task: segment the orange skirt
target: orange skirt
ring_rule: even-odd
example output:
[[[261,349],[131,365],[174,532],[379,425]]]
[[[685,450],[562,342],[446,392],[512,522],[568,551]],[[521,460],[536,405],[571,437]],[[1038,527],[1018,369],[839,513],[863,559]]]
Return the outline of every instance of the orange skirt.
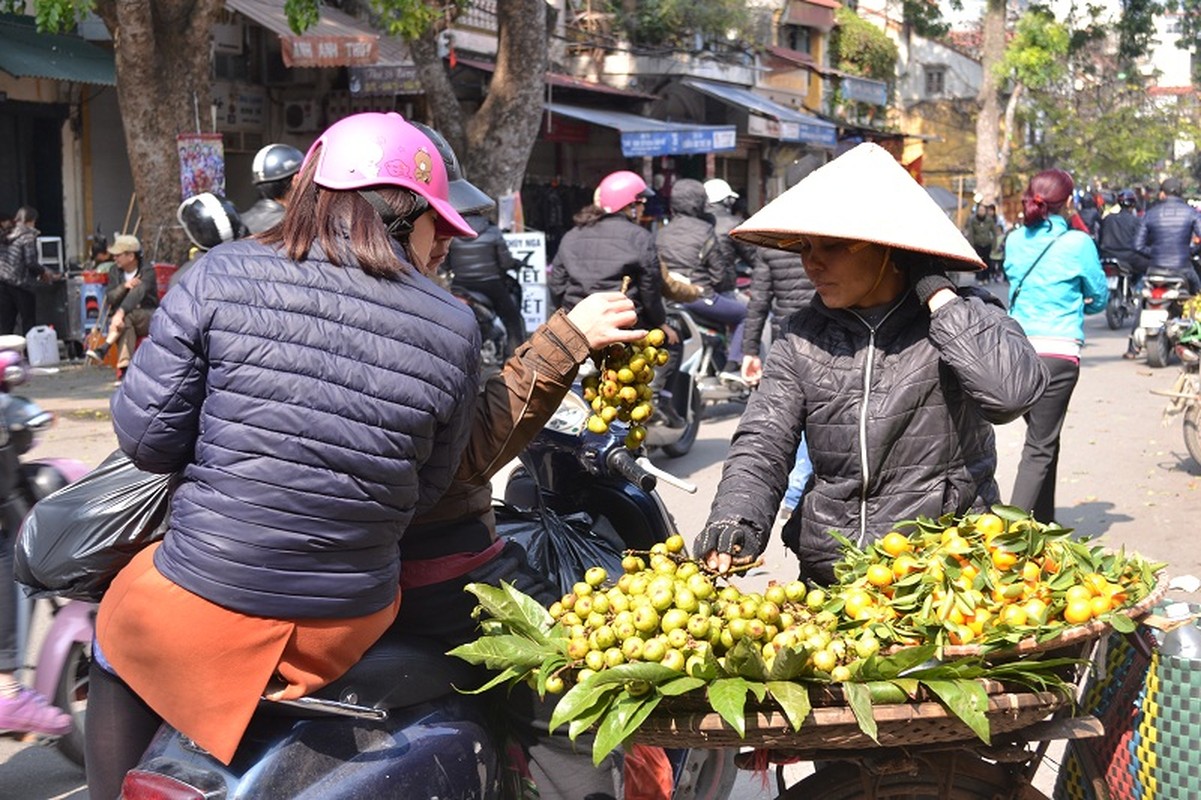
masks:
[[[168,723],[226,764],[230,762],[262,695],[270,690],[272,699],[294,699],[312,693],[344,674],[394,621],[400,606],[400,592],[391,606],[358,618],[278,620],[247,615],[218,606],[176,585],[157,571],[152,560],[157,544],[143,550],[118,574],[99,607],[95,633],[104,657],[120,678]]]

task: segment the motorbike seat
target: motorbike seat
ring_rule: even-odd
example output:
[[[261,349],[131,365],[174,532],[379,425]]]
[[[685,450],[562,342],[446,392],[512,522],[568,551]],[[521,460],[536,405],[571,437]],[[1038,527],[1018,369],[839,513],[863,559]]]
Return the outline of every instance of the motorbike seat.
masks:
[[[445,653],[448,648],[436,640],[412,636],[390,638],[386,635],[365,653],[363,657],[341,677],[309,696],[316,699],[337,701],[374,708],[396,709],[414,706],[431,701],[460,689],[475,689],[489,677],[482,669]],[[322,716],[322,712],[303,709],[262,700],[259,708],[271,714],[293,716]]]

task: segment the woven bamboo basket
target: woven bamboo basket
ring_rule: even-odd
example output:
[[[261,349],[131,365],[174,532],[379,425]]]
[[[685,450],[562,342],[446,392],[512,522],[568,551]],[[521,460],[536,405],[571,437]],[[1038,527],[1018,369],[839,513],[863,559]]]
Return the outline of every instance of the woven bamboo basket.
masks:
[[[975,735],[960,719],[933,700],[920,699],[916,702],[873,706],[878,743],[862,732],[851,709],[840,701],[838,694],[824,687],[810,689],[813,710],[796,732],[780,708],[772,702],[748,703],[746,714],[746,737],[742,737],[715,712],[699,706],[697,701],[689,698],[673,698],[660,704],[635,733],[634,740],[646,744],[674,747],[724,748],[749,747],[797,750],[814,749],[853,749],[883,746],[908,746],[975,739]],[[987,716],[993,737],[1028,727],[1069,704],[1070,698],[1054,692],[1007,692],[997,683],[985,681],[985,688],[990,692]]]

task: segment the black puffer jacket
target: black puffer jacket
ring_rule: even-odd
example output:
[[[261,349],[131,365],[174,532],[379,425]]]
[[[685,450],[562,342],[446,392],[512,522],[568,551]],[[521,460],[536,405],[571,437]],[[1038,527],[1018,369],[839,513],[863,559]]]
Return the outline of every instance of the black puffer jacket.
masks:
[[[1014,421],[1040,397],[1049,378],[1020,327],[989,294],[969,286],[932,315],[907,291],[874,330],[852,310],[828,310],[817,296],[808,312],[791,316],[786,336],[772,346],[759,390],[753,393],[732,441],[708,524],[734,520],[756,533],[761,547],[765,546],[804,431],[814,469],[799,510],[784,527],[784,540],[800,557],[803,577],[829,584],[840,547],[827,532],[834,529],[862,546],[884,536],[898,520],[985,509],[1000,499],[994,475],[997,459],[992,425]]]
[[[515,262],[505,242],[500,228],[483,215],[469,215],[464,218],[478,235],[475,239],[452,238],[447,259],[447,268],[451,270],[455,283],[469,283],[500,280],[505,272],[515,266]]]
[[[715,221],[715,233],[717,237],[717,247],[723,250],[722,258],[736,265],[738,260],[744,261],[753,273],[759,268],[761,260],[761,249],[754,245],[734,239],[729,235],[731,230],[738,226],[743,220],[734,214],[722,203],[707,205],[706,209]]]
[[[1190,268],[1191,243],[1194,236],[1201,237],[1201,220],[1194,209],[1179,197],[1170,196],[1148,210],[1143,219],[1143,224],[1136,237],[1135,248],[1149,258],[1151,267],[1160,267],[1176,269]]]
[[[1100,224],[1098,246],[1102,258],[1113,258],[1133,266],[1140,273],[1145,271],[1145,258],[1137,249],[1136,242],[1143,223],[1141,218],[1137,216],[1132,208],[1124,208],[1119,212],[1110,214],[1103,218]]]
[[[660,288],[660,270],[656,261],[653,235],[620,213],[604,215],[593,221],[582,211],[576,218],[578,224],[563,237],[548,276],[548,285],[553,305],[569,311],[587,295],[599,291],[620,291],[623,276],[631,277],[631,296],[637,309],[640,327],[660,327],[666,319]]]
[[[714,221],[705,211],[707,199],[703,184],[693,179],[682,179],[673,184],[671,198],[672,220],[657,232],[655,242],[657,253],[669,271],[680,273],[702,289],[705,296],[732,291],[735,286],[736,275],[734,262],[729,256],[730,251],[718,247]]]
[[[164,473],[182,470],[182,481],[174,493],[167,536],[154,558],[158,570],[173,582],[219,605],[245,613],[285,619],[353,617],[371,613],[394,601],[399,583],[400,539],[413,515],[432,507],[451,482],[469,433],[477,387],[479,342],[477,322],[467,307],[414,270],[393,280],[372,278],[354,266],[338,267],[326,261],[316,245],[306,262],[296,263],[257,241],[245,240],[216,247],[197,261],[152,317],[149,340],[136,351],[130,370],[112,400],[113,423],[120,446],[142,470]]]
[[[760,355],[760,343],[769,311],[773,319],[773,338],[778,336],[787,317],[808,305],[815,294],[815,289],[804,268],[800,254],[774,249],[764,249],[759,256],[759,264],[753,272],[742,346],[744,355]]]

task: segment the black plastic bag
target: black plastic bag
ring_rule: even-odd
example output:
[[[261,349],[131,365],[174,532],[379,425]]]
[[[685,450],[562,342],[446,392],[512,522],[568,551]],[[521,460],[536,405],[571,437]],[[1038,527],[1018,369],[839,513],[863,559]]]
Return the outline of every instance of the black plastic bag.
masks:
[[[14,574],[30,597],[55,596],[98,603],[116,574],[142,549],[165,535],[168,506],[175,483],[174,474],[154,474],[137,469],[125,454],[117,450],[84,477],[37,502],[23,522],[15,548]]]
[[[493,506],[497,517],[497,531],[499,535],[522,546],[532,567],[547,577],[564,594],[569,593],[575,583],[583,580],[585,571],[592,566],[601,566],[615,579],[622,574],[621,562],[624,545],[616,535],[594,530],[593,521],[588,514],[581,512],[561,516],[544,506],[537,509],[527,510],[504,504]]]

